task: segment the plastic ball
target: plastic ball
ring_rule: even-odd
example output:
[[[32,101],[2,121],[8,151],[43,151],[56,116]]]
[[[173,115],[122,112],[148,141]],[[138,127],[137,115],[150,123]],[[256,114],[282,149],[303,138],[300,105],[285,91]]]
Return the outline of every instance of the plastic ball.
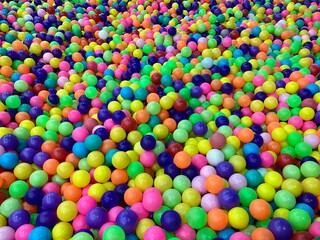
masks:
[[[107,228],[103,234],[103,235],[102,239],[105,240],[125,240],[125,234],[124,230],[120,227],[115,225],[116,226],[111,226]]]
[[[175,231],[179,229],[181,225],[181,218],[179,214],[176,211],[172,210],[168,210],[163,213],[161,217],[161,225],[165,230],[170,231]]]
[[[309,215],[305,210],[296,208],[290,211],[288,216],[288,220],[291,225],[295,231],[303,231],[308,229],[311,223],[311,219]]]
[[[30,233],[28,237],[28,240],[31,239],[41,240],[40,239],[46,240],[50,240],[52,236],[51,232],[48,228],[41,226],[37,226],[39,227],[35,227]]]
[[[200,229],[204,227],[206,225],[207,221],[207,214],[202,208],[198,207],[194,207],[190,209],[189,210],[187,214],[187,221],[190,226],[195,229]]]
[[[138,223],[138,217],[136,213],[134,211],[130,210],[122,210],[118,215],[116,219],[116,224],[122,228],[125,232],[126,233],[130,233],[134,231]]]
[[[273,234],[276,240],[277,239],[290,239],[293,235],[293,229],[289,222],[286,220],[282,218],[273,218],[269,223],[268,228]]]

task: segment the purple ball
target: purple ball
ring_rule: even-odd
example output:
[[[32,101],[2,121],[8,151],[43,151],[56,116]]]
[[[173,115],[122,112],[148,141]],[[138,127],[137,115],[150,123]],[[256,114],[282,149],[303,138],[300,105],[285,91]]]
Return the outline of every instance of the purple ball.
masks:
[[[286,220],[282,218],[273,218],[269,223],[268,227],[269,229],[273,234],[276,240],[291,239],[291,238],[293,235],[293,229],[289,222]]]
[[[35,135],[36,136],[31,136],[28,140],[28,147],[34,148],[36,150],[40,150],[42,145],[44,141],[42,137]]]
[[[49,228],[53,228],[55,225],[57,221],[57,217],[55,211],[48,210],[40,212],[36,219],[36,222],[37,226],[43,226]]]
[[[125,232],[126,233],[132,233],[135,229],[138,223],[138,218],[137,214],[133,211],[129,209],[123,209],[118,215],[116,219],[116,224],[122,228]]]
[[[39,152],[35,154],[33,160],[34,164],[38,166],[38,167],[42,167],[45,161],[49,159],[50,157],[50,155],[48,153],[44,152]]]
[[[227,179],[234,173],[234,168],[232,164],[228,162],[220,162],[216,167],[217,174],[221,177]]]
[[[230,188],[226,188],[222,190],[221,190],[218,195],[218,199],[220,206],[221,206],[226,209],[231,209],[235,207],[239,206],[240,202],[240,199],[237,192],[234,189]]]
[[[202,122],[198,122],[194,124],[193,129],[192,129],[194,133],[198,136],[202,136],[206,134],[208,130],[208,128],[206,124]]]
[[[61,202],[62,202],[62,199],[60,195],[56,192],[50,192],[45,195],[42,200],[42,208],[46,210],[56,210]]]
[[[29,163],[33,163],[33,161],[32,161],[36,153],[37,153],[35,149],[28,147],[30,148],[27,148],[23,149],[20,153],[20,159],[24,162]]]
[[[8,221],[9,225],[10,226],[16,230],[17,229],[21,226],[25,224],[29,224],[30,222],[30,216],[29,212],[23,209],[19,209],[19,210],[14,211],[9,217]]]
[[[181,225],[181,218],[179,214],[176,211],[172,210],[168,210],[163,213],[160,220],[161,222],[161,226],[166,230],[171,232],[175,231],[179,229]]]
[[[13,134],[6,134],[1,138],[0,143],[6,150],[13,150],[18,147],[19,143],[19,141],[17,137]]]
[[[108,221],[107,211],[99,207],[96,207],[92,209],[87,213],[86,218],[87,225],[91,228],[99,229],[100,227]]]

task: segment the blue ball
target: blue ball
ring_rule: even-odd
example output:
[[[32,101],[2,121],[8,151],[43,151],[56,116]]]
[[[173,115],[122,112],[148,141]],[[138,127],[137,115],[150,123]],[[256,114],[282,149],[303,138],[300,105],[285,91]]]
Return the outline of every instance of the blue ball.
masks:
[[[40,212],[36,219],[36,222],[37,226],[43,226],[49,228],[53,228],[55,225],[57,221],[57,217],[55,211],[49,210],[44,211]]]
[[[87,156],[89,152],[87,148],[86,147],[84,142],[77,142],[73,145],[72,150],[73,154],[74,153],[76,157],[81,158],[83,158]]]
[[[254,188],[258,186],[262,183],[263,179],[263,178],[259,171],[258,171],[254,169],[250,169],[252,170],[248,170],[244,175],[247,180],[247,183],[248,187]]]
[[[85,147],[90,151],[92,151],[99,150],[102,144],[102,140],[99,135],[94,134],[90,134],[92,135],[87,136],[84,143],[85,143]]]
[[[8,221],[9,225],[10,226],[16,230],[17,229],[22,225],[31,223],[30,222],[30,213],[23,209],[19,209],[10,214]]]
[[[134,96],[134,92],[133,92],[132,88],[131,88],[127,86],[125,87],[124,87],[120,90],[120,94],[122,98],[129,100]]]
[[[236,231],[231,228],[226,228],[218,232],[218,237],[221,239],[229,239],[233,233],[236,233],[234,232]]]
[[[221,190],[218,195],[218,201],[220,205],[221,206],[226,209],[231,209],[235,207],[239,206],[240,202],[240,199],[237,192],[234,189],[230,188],[226,188],[222,190]]]
[[[18,155],[12,152],[6,152],[0,156],[0,166],[5,169],[8,170],[14,169],[19,162],[19,160]]]
[[[151,135],[146,135],[144,136],[143,136],[140,142],[141,147],[145,150],[148,151],[150,151],[155,148],[156,144],[156,139]]]
[[[118,193],[114,191],[106,191],[102,196],[101,200],[101,204],[105,209],[109,210],[114,207],[119,205],[120,199]]]
[[[273,218],[269,223],[268,228],[273,234],[276,240],[277,239],[291,239],[291,238],[293,235],[293,229],[289,222],[286,219],[282,218]]]
[[[116,224],[122,228],[125,232],[126,233],[132,233],[135,229],[138,223],[138,218],[137,214],[133,211],[129,209],[125,209],[119,213],[116,219]]]
[[[245,145],[244,143],[243,150],[243,154],[246,156],[252,153],[259,154],[260,150],[260,148],[254,143],[246,143]]]
[[[28,240],[51,240],[51,232],[48,228],[41,226],[37,227],[35,227],[30,233],[28,237]]]
[[[181,218],[179,214],[176,211],[172,210],[166,210],[162,215],[160,220],[161,222],[161,226],[167,231],[173,232],[174,231],[178,230],[181,225]]]
[[[98,229],[105,223],[107,222],[108,218],[106,210],[103,210],[105,209],[99,207],[95,207],[88,212],[86,216],[86,221],[87,225],[91,228]]]

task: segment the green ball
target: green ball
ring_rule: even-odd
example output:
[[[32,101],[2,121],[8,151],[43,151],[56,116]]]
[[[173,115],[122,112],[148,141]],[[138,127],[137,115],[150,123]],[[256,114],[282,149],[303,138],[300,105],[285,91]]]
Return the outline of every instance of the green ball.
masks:
[[[176,142],[181,143],[183,143],[187,141],[188,137],[188,132],[186,130],[182,129],[178,129],[180,128],[176,129],[173,133],[173,138]]]
[[[290,143],[288,144],[294,147],[299,143],[303,141],[303,139],[302,135],[297,132],[291,132],[293,133],[289,133],[287,138],[287,142]]]
[[[207,214],[204,209],[203,209],[200,207],[191,207],[187,213],[187,222],[192,228],[196,229],[200,229],[204,227],[206,225],[207,221]]]
[[[181,199],[182,199],[181,195],[178,190],[174,189],[169,189],[164,192],[162,198],[163,196],[163,203],[164,205],[169,207],[170,208],[174,208],[177,204],[181,203]]]
[[[12,96],[7,97],[5,102],[7,107],[10,108],[16,109],[19,108],[20,104],[21,106],[21,101],[19,97],[20,96],[14,95],[10,95]]]
[[[288,165],[284,167],[282,172],[285,179],[291,179],[300,180],[301,176],[301,174],[300,170],[297,166],[293,165]]]
[[[287,100],[288,106],[292,108],[296,108],[300,106],[301,102],[302,102],[300,97],[298,95],[294,94],[292,95],[290,95]]]
[[[182,129],[188,132],[189,134],[192,130],[192,124],[189,120],[183,119],[185,120],[181,120],[178,124],[178,129]]]
[[[41,115],[37,117],[36,120],[36,124],[37,126],[41,126],[41,127],[45,128],[47,123],[49,120],[50,119],[49,116],[43,115]]]
[[[58,127],[58,129],[59,133],[63,136],[70,136],[72,134],[73,130],[73,125],[69,122],[62,122]]]
[[[286,121],[291,117],[291,113],[290,109],[286,108],[280,108],[277,113],[277,115],[281,121]]]
[[[305,210],[296,208],[289,212],[288,219],[289,222],[295,231],[303,231],[308,230],[309,227],[311,223],[311,219],[310,216]]]
[[[254,200],[257,199],[257,194],[255,190],[254,192],[254,189],[247,187],[243,187],[245,188],[240,189],[238,194],[240,199],[240,203],[245,206],[249,207],[250,203]]]
[[[132,162],[132,164],[131,162],[127,168],[127,172],[130,178],[133,179],[138,175],[139,175],[139,174],[144,172],[144,168],[142,164],[139,162]]]
[[[221,105],[223,101],[223,97],[219,94],[215,94],[210,97],[210,102],[212,105],[219,106]]]
[[[318,163],[311,161],[307,161],[302,164],[300,169],[303,176],[307,178],[308,177],[310,177],[319,178],[320,174],[320,167]]]
[[[312,152],[312,148],[308,143],[304,142],[302,142],[298,143],[295,147],[295,152],[297,155],[298,156],[302,158],[308,156],[310,156]]]
[[[116,225],[115,225],[107,228],[103,234],[102,239],[103,240],[125,240],[125,234],[124,230],[120,227]]]
[[[24,92],[28,90],[28,85],[26,81],[21,80],[17,80],[14,84],[15,91],[16,90],[19,92]]]
[[[20,180],[17,180],[10,185],[9,189],[9,193],[11,197],[19,199],[24,197],[29,188],[28,184],[24,181]]]
[[[157,102],[149,102],[146,107],[146,110],[152,115],[156,115],[160,113],[161,109],[161,107],[159,103]]]
[[[7,199],[3,202],[2,203],[0,207],[0,211],[3,216],[7,218],[15,211],[19,209],[21,209],[21,201],[12,197]]]
[[[83,232],[81,232],[76,234],[70,239],[73,240],[93,240],[93,238],[89,233]]]
[[[98,95],[98,90],[93,86],[89,86],[85,89],[85,93],[84,91],[86,97],[90,99],[93,99],[97,97]]]
[[[211,240],[217,237],[217,235],[215,231],[210,228],[206,227],[205,227],[201,229],[197,232],[196,239],[197,240]]]
[[[41,170],[36,170],[31,174],[29,178],[30,184],[34,187],[41,187],[45,185],[48,181],[48,175],[45,171]]]
[[[181,49],[181,53],[183,57],[187,57],[187,58],[191,56],[192,55],[192,51],[191,48],[190,48],[186,46]]]
[[[60,97],[60,104],[64,107],[68,107],[72,105],[73,101],[72,97],[68,95],[64,95]]]
[[[173,181],[173,185],[174,189],[178,190],[181,194],[182,193],[188,188],[190,188],[191,184],[191,183],[188,177],[187,177],[183,175],[179,175],[175,177]]]
[[[286,190],[281,190],[277,192],[276,193],[274,197],[274,201],[276,205],[280,208],[284,208],[289,210],[293,208],[296,204],[296,200],[295,197],[290,191]]]

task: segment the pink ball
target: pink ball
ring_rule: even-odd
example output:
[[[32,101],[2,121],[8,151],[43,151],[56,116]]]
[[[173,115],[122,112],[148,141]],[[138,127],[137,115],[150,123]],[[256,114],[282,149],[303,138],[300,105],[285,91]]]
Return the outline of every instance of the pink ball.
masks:
[[[258,87],[256,86],[262,86],[263,82],[264,84],[264,80],[263,76],[261,76],[257,75],[259,76],[254,76],[252,80],[252,84],[253,82],[254,86]]]
[[[196,239],[196,234],[195,230],[191,228],[188,224],[182,224],[180,228],[175,232],[176,237],[180,238],[182,240],[192,240]]]
[[[5,125],[9,123],[10,121],[10,117],[9,113],[3,111],[1,112],[0,113],[0,118],[1,122]]]
[[[91,228],[87,225],[86,220],[86,216],[84,215],[78,215],[72,222],[72,224],[74,231],[78,231],[82,229],[89,229]]]
[[[110,132],[112,128],[116,125],[112,119],[107,119],[104,123],[104,127]]]
[[[43,60],[48,63],[49,63],[52,58],[54,57],[52,53],[47,52],[47,54],[46,52],[43,56]]]
[[[60,187],[57,183],[53,182],[48,182],[50,183],[45,184],[42,189],[45,194],[52,192],[60,193]]]
[[[80,112],[77,110],[71,110],[68,114],[68,119],[73,123],[74,123],[78,122],[82,120],[82,116]]]
[[[230,240],[250,240],[250,237],[244,233],[242,232],[237,232],[233,234],[232,235],[230,238]]]
[[[216,171],[214,167],[207,165],[208,166],[203,166],[205,167],[201,168],[200,173],[200,175],[205,177],[206,178],[210,176],[211,175],[215,175],[216,173]]]
[[[7,240],[15,240],[15,233],[14,229],[8,226],[4,226],[0,228],[0,239]]]
[[[231,175],[228,181],[229,181],[230,187],[237,191],[238,191],[242,188],[246,187],[247,185],[247,181],[245,177],[241,174],[240,173],[236,173]]]
[[[307,121],[305,122],[304,122],[302,127],[302,131],[305,131],[309,129],[313,129],[315,130],[317,129],[317,125],[312,121]]]
[[[72,137],[73,137],[75,141],[82,142],[84,142],[87,137],[88,137],[89,133],[89,131],[84,127],[83,126],[75,128],[73,132],[72,133]]]
[[[95,199],[93,197],[89,196],[84,196],[80,198],[77,204],[78,211],[82,214],[85,215],[92,209],[95,207],[97,207],[97,203]]]
[[[264,144],[269,143],[272,139],[270,134],[268,133],[262,133],[259,135],[263,138]]]
[[[309,229],[309,233],[314,237],[315,237],[315,238],[320,236],[320,222],[314,222],[310,225]]]
[[[211,85],[210,84],[206,82],[207,83],[202,83],[200,86],[200,87],[202,90],[204,95],[207,95],[211,90]]]
[[[134,211],[137,215],[139,220],[144,219],[142,218],[147,218],[149,216],[149,212],[144,208],[142,203],[140,202],[136,202],[138,203],[133,204],[130,209],[130,210]]]
[[[262,112],[257,112],[253,113],[251,117],[254,124],[256,124],[260,125],[264,123],[266,118],[264,113]]]
[[[211,148],[218,149],[222,149],[226,144],[226,137],[221,133],[216,132],[210,136],[209,140],[210,144],[213,147]]]
[[[121,211],[123,211],[124,208],[120,206],[115,206],[117,207],[114,207],[111,209],[110,210],[108,213],[108,218],[110,222],[116,222],[116,219],[118,215]]]
[[[32,98],[31,96],[30,103],[33,107],[34,106],[42,107],[43,106],[43,102],[42,98],[41,98],[38,96],[33,96]]]
[[[223,46],[228,48],[229,47],[232,45],[232,39],[230,37],[226,37],[222,40],[222,44]]]
[[[23,224],[25,225],[21,225],[16,231],[15,235],[15,239],[24,240],[28,240],[28,237],[30,233],[34,228],[35,227],[31,224]]]
[[[164,230],[158,226],[153,226],[149,228],[148,228],[146,232],[144,234],[144,240],[165,240],[166,238],[166,236]]]
[[[143,201],[142,199],[143,206],[146,210],[150,212],[154,212],[160,209],[162,205],[162,199],[161,192],[156,188],[153,187],[148,189],[143,193]]]
[[[219,198],[215,195],[210,193],[206,193],[208,194],[203,195],[201,199],[201,207],[207,212],[215,208],[219,208],[220,206],[218,199]]]
[[[151,151],[147,151],[143,152],[140,156],[140,161],[143,166],[146,167],[150,168],[151,167],[156,163],[157,159],[155,153],[154,153]]]
[[[196,189],[202,196],[204,194],[207,193],[207,190],[205,186],[205,182],[206,178],[203,176],[196,176],[192,181],[191,186],[192,184],[192,188]]]
[[[300,129],[303,125],[303,120],[298,116],[293,116],[289,118],[288,123],[292,125],[297,129]]]
[[[70,70],[70,64],[66,61],[61,61],[59,64],[59,69],[62,71],[66,71],[66,72]]]
[[[192,164],[198,168],[199,169],[200,169],[205,166],[207,165],[207,161],[206,157],[201,154],[197,154],[193,156],[191,160]]]
[[[268,168],[272,166],[274,163],[274,158],[272,154],[268,152],[262,152],[260,155],[260,156],[262,160],[262,167]]]

